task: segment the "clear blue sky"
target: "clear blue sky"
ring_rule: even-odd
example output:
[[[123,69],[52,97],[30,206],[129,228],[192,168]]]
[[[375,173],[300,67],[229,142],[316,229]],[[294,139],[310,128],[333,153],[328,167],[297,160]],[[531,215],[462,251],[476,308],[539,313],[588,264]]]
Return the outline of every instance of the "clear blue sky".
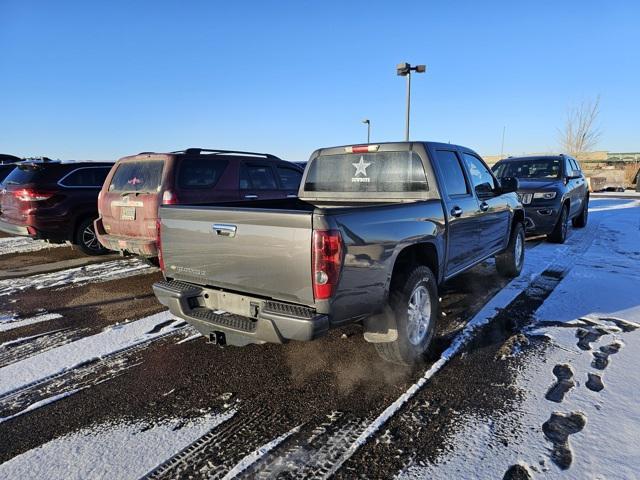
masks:
[[[601,150],[640,151],[640,3],[636,1],[537,1],[533,2],[423,1],[407,2],[285,1],[58,1],[0,0],[0,152],[26,156],[47,155],[56,158],[110,159],[145,150],[163,151],[195,146],[269,151],[291,160],[306,159],[316,147],[360,142],[366,138],[365,117],[372,120],[372,142],[403,139],[405,80],[395,75],[395,65],[402,61],[427,64],[428,72],[413,78],[412,138],[464,144],[484,154],[500,153],[502,129],[506,125],[506,152],[517,153],[555,149],[568,105],[601,94]]]

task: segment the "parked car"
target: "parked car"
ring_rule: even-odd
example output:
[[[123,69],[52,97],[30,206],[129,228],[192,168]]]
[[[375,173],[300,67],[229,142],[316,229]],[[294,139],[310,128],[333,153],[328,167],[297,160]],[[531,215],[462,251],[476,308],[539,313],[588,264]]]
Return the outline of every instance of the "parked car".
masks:
[[[103,182],[113,163],[99,162],[66,162],[42,160],[40,161],[26,161],[17,165],[5,179],[0,190],[0,230],[15,235],[29,236],[36,239],[43,239],[54,243],[71,242],[87,255],[99,255],[107,252],[97,240],[92,223],[97,217],[97,197]]]
[[[555,156],[512,157],[500,161],[493,166],[493,171],[498,178],[515,177],[519,182],[518,194],[525,208],[526,214],[525,222],[526,232],[535,235],[547,235],[548,240],[555,243],[565,243],[570,220],[574,227],[581,228],[586,226],[588,217],[589,192],[587,182],[578,162],[572,157],[563,154]]]
[[[379,354],[388,361],[406,364],[420,361],[429,349],[439,314],[438,285],[493,256],[499,272],[510,277],[519,275],[524,261],[524,210],[516,195],[517,179],[498,181],[475,151],[454,145],[428,142],[401,142],[372,145],[325,148],[312,153],[299,190],[299,199],[257,200],[247,203],[168,206],[160,207],[161,257],[165,281],[154,284],[154,291],[159,301],[215,343],[240,346],[255,343],[313,340],[327,333],[328,329],[363,321],[365,340],[374,343]]]
[[[99,240],[106,248],[147,258],[152,263],[157,264],[157,222],[159,205],[178,204],[196,204],[210,202],[284,198],[296,196],[303,169],[296,165],[282,160],[271,154],[192,148],[182,151],[168,153],[144,153],[119,159],[106,179],[99,198],[99,217],[95,225]]]
[[[0,184],[9,173],[15,168],[16,164],[23,161],[23,159],[12,155],[4,154],[0,154]]]

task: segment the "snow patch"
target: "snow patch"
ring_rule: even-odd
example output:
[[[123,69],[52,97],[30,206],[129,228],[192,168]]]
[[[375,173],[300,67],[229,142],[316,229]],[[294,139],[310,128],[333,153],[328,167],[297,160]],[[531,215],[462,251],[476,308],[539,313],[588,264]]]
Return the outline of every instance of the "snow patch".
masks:
[[[28,318],[19,318],[15,313],[5,313],[0,315],[0,333],[14,329],[38,323],[63,317],[62,315],[55,313],[44,313]]]
[[[162,335],[169,329],[173,328],[177,321],[149,334],[158,324],[172,320],[172,315],[166,311],[135,321],[114,327],[95,335],[89,336],[14,363],[0,369],[0,396],[78,366]]]
[[[47,288],[59,287],[69,285],[81,285],[92,282],[101,282],[130,276],[138,274],[143,270],[151,271],[151,267],[138,258],[122,259],[68,269],[56,272],[0,281],[0,296],[11,295],[32,288],[37,290]]]
[[[48,243],[42,240],[34,240],[28,237],[8,237],[6,238],[0,238],[0,255],[1,255],[39,251],[39,250],[56,248],[67,246],[66,244],[54,244]]]
[[[150,426],[142,422],[114,424],[105,424],[84,429],[50,441],[43,445],[19,455],[0,465],[0,478],[80,480],[88,478],[140,478],[166,459],[171,457],[212,429],[226,420],[232,413],[209,414],[194,420],[173,419]]]

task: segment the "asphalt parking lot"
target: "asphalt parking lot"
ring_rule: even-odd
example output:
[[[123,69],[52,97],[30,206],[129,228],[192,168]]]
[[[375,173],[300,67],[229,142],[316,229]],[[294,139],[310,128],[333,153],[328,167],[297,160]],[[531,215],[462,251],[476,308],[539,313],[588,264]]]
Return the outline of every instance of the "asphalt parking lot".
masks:
[[[638,301],[606,294],[606,307],[591,308],[580,292],[595,272],[638,287],[640,203],[637,199],[594,199],[589,227],[573,231],[565,245],[557,246],[535,239],[528,241],[525,272],[510,283],[497,276],[492,260],[484,263],[445,286],[435,356],[422,367],[410,369],[384,363],[363,339],[358,326],[334,331],[316,342],[236,348],[211,346],[184,322],[172,318],[154,298],[150,288],[162,273],[132,258],[108,257],[87,265],[77,265],[80,255],[69,247],[19,244],[0,256],[0,270],[6,272],[27,267],[45,267],[0,281],[0,478],[70,478],[225,478],[237,476],[252,478],[447,478],[471,465],[493,478],[530,478],[538,473],[554,478],[568,471],[576,475],[609,473],[610,463],[584,464],[580,449],[570,444],[590,429],[589,407],[572,405],[571,412],[552,415],[565,399],[576,401],[585,381],[577,381],[579,360],[598,348],[611,371],[620,367],[617,360],[637,348]],[[493,451],[488,463],[476,443],[464,464],[459,435],[467,430],[486,433],[482,448]],[[521,373],[533,369],[541,380],[524,391]],[[597,255],[602,248],[615,253],[606,266]],[[553,307],[560,293],[574,308]],[[628,404],[627,391],[618,391],[613,402]],[[577,403],[604,404],[594,396]],[[624,468],[640,468],[633,460]],[[572,367],[554,369],[555,362]],[[600,381],[603,369],[593,368]],[[11,237],[0,238],[10,248]],[[539,314],[558,310],[558,316]],[[615,342],[629,344],[621,351]]]

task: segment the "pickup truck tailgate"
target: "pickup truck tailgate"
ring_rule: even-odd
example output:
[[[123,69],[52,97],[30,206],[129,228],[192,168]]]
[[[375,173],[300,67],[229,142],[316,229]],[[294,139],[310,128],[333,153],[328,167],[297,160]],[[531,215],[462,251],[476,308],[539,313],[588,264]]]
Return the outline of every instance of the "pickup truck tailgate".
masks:
[[[166,277],[229,290],[248,295],[262,296],[312,306],[314,302],[311,280],[311,259],[312,213],[286,210],[249,209],[206,206],[172,206],[160,208],[161,228],[161,245]]]

